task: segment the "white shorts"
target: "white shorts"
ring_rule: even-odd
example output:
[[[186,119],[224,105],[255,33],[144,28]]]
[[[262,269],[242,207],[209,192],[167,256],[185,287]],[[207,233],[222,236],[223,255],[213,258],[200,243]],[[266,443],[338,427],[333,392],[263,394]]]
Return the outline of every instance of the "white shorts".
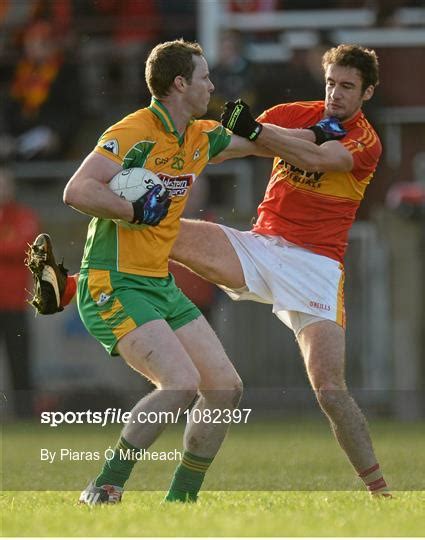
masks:
[[[244,274],[246,286],[240,289],[232,289],[221,287],[233,300],[251,300],[273,305],[273,313],[297,335],[302,329],[310,324],[324,320],[331,320],[345,328],[344,296],[343,294],[344,270],[343,265],[337,261],[310,251],[295,245],[278,236],[269,236],[247,231],[242,232],[225,226],[221,226],[238,255]]]

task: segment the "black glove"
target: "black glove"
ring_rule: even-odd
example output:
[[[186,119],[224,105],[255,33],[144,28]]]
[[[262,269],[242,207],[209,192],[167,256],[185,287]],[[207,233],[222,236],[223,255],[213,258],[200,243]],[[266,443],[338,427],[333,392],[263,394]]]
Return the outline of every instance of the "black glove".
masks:
[[[224,107],[221,117],[221,122],[223,126],[227,128],[235,134],[253,141],[255,141],[261,132],[263,126],[253,118],[248,105],[240,99],[235,102],[227,102]]]
[[[167,214],[171,201],[168,190],[165,190],[161,196],[160,193],[164,188],[160,185],[156,185],[136,201],[132,203],[134,212],[134,217],[131,223],[141,225],[143,224],[153,226],[157,226]]]
[[[329,117],[321,120],[316,124],[307,128],[313,131],[316,137],[316,144],[320,145],[327,141],[340,139],[344,137],[346,133],[339,120],[335,117]]]

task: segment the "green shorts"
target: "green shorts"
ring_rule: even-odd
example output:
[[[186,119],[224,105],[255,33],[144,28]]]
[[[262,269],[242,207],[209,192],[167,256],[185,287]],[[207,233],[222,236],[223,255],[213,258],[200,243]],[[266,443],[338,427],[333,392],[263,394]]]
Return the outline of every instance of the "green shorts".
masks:
[[[89,333],[99,341],[111,355],[117,355],[115,348],[118,340],[136,328],[152,320],[165,320],[173,331],[185,325],[200,316],[201,312],[183,293],[176,285],[172,274],[165,278],[147,277],[107,270],[91,269],[85,269],[80,272],[78,284],[78,307],[81,319]]]

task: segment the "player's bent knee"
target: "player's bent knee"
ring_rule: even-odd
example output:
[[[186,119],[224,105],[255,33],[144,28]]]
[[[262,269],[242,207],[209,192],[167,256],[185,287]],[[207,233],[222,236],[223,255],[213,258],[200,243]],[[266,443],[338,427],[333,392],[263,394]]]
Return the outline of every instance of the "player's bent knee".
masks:
[[[232,407],[235,408],[237,407],[242,397],[243,393],[243,383],[242,381],[239,377],[234,383],[231,392],[230,396],[231,402]]]
[[[236,408],[240,402],[243,392],[243,383],[239,376],[236,376],[229,384],[226,388],[224,394],[225,392],[225,400],[230,408]]]
[[[159,387],[164,390],[184,391],[191,395],[194,397],[198,391],[200,384],[200,374],[194,367],[193,370],[189,372],[187,370],[183,372],[178,372],[171,374],[164,380],[160,382]]]
[[[201,386],[200,390],[201,394],[217,407],[226,408],[237,408],[243,393],[243,383],[239,376],[237,375],[231,379],[216,381],[213,387],[210,384],[208,388]]]
[[[240,377],[236,376],[233,381],[231,390],[234,396],[239,398],[239,400],[242,396],[243,392],[243,383]]]
[[[166,386],[160,386],[159,390],[167,393],[169,399],[167,400],[176,404],[181,407],[185,407],[189,406],[191,402],[195,399],[198,393],[198,389],[193,387],[189,388],[178,388]]]

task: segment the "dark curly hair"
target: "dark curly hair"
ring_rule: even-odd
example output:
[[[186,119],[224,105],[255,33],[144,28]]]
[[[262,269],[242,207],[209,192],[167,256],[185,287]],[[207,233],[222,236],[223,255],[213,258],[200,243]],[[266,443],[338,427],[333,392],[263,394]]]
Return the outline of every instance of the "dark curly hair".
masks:
[[[362,80],[362,88],[363,92],[370,86],[377,86],[379,83],[379,68],[378,59],[375,51],[364,48],[358,45],[342,44],[338,46],[330,49],[324,53],[322,60],[323,69],[326,70],[329,65],[334,64],[341,66],[356,68],[360,73]]]

